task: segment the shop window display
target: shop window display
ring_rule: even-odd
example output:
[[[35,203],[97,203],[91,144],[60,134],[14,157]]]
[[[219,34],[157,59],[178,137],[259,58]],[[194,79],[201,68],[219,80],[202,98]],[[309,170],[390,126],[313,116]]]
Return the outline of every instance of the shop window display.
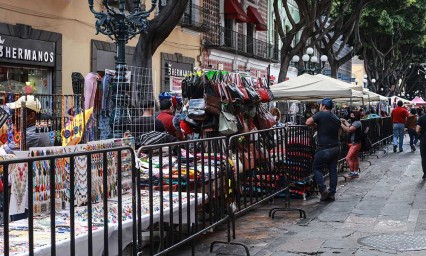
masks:
[[[51,70],[47,69],[32,68],[22,67],[0,67],[0,91],[3,91],[16,93],[39,94],[50,94],[52,85],[52,74]]]

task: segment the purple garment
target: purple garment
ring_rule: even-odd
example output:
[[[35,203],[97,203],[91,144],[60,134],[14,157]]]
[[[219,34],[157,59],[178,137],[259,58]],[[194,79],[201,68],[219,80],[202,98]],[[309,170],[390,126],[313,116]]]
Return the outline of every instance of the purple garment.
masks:
[[[102,105],[101,107],[103,111],[109,111],[109,102],[111,99],[110,100],[109,90],[109,86],[113,78],[114,77],[109,74],[105,74],[104,78],[103,76],[102,85],[103,90],[102,93]]]

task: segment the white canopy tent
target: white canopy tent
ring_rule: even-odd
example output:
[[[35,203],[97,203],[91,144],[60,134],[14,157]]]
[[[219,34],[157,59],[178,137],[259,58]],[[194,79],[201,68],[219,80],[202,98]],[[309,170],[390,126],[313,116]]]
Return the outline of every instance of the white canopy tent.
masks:
[[[373,92],[369,91],[369,89],[363,89],[363,91],[365,95],[370,101],[388,101],[388,98],[386,97]]]
[[[324,98],[329,98],[333,99],[340,98],[347,98],[362,97],[362,93],[352,90],[349,85],[344,85],[336,79],[330,78],[325,78],[321,76],[316,76],[305,74],[270,87],[271,90],[274,96],[274,101],[285,100],[292,100],[309,101],[318,100]]]
[[[414,103],[406,99],[396,96],[394,96],[390,97],[391,100],[391,104],[395,104],[396,106],[396,104],[400,99],[404,104],[413,105],[414,105]]]
[[[369,91],[369,89],[366,89],[359,85],[350,85],[350,88],[356,91],[362,92],[363,94],[362,98],[354,98],[351,100],[356,101],[363,101],[364,103],[373,102],[373,103],[381,101],[388,101],[388,98],[386,97],[373,92]],[[349,101],[349,98],[345,98],[343,99],[336,99],[336,101]]]

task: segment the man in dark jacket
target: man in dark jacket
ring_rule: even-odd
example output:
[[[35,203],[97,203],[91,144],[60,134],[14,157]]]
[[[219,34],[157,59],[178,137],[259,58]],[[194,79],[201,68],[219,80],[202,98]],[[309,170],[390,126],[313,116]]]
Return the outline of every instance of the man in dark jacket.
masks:
[[[306,125],[312,126],[316,126],[317,130],[317,142],[318,140],[317,151],[314,156],[313,169],[314,175],[321,194],[321,201],[335,201],[335,196],[337,184],[337,163],[340,152],[339,137],[339,131],[341,126],[341,122],[337,116],[331,112],[334,104],[331,99],[325,98],[320,103],[320,111],[306,121]],[[328,190],[327,189],[324,180],[323,171],[325,167],[329,170],[330,186]]]

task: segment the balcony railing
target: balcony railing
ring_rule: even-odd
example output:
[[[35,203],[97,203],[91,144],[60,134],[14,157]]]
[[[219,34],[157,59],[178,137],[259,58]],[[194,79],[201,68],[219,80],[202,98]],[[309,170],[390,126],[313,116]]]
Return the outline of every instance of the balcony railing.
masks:
[[[201,6],[196,5],[189,2],[181,20],[181,26],[183,27],[202,32],[207,30],[208,26],[208,10],[205,8]]]
[[[226,51],[236,53],[248,57],[252,57],[258,59],[266,60],[270,61],[279,62],[280,58],[280,51],[278,46],[273,45],[263,41],[255,39],[250,36],[240,33],[234,31],[220,26],[211,26],[206,32],[204,36],[204,46],[211,48],[217,48]]]

